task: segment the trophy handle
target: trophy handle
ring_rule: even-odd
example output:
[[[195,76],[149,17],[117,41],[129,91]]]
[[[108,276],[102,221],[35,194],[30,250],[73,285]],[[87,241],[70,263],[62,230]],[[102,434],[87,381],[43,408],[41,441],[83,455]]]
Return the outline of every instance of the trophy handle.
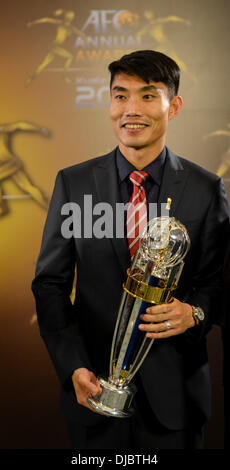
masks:
[[[134,362],[129,370],[129,374],[125,380],[124,381],[124,386],[128,385],[128,384],[132,379],[142,364],[146,357],[154,341],[154,338],[150,339],[145,337],[139,350]]]
[[[121,317],[123,312],[125,302],[127,298],[127,294],[124,290],[123,292],[120,305],[120,307],[118,313],[117,319],[114,332],[113,337],[111,348],[110,361],[109,373],[109,377],[111,377],[113,374],[113,361],[115,353],[115,344],[117,344],[118,329],[119,329]]]

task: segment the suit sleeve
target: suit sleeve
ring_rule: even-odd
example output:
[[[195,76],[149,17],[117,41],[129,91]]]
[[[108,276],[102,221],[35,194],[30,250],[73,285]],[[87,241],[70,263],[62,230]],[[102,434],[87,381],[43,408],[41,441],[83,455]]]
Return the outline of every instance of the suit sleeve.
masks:
[[[40,254],[37,263],[35,277],[32,283],[32,290],[35,297],[38,321],[40,329],[40,333],[45,343],[52,360],[61,383],[64,384],[71,376],[74,370],[80,367],[90,367],[88,359],[77,324],[77,316],[70,299],[75,271],[76,257],[75,246],[73,238],[66,239],[62,236],[61,227],[63,220],[61,213],[61,208],[64,203],[69,202],[63,175],[61,170],[57,176],[44,229]]]
[[[223,266],[229,231],[229,221],[228,204],[223,180],[219,178],[213,190],[211,202],[202,225],[202,230],[201,230],[198,250],[195,254],[196,260],[196,267],[194,275],[191,281],[192,288],[186,302],[196,306],[200,306],[204,310],[205,316],[205,320],[198,326],[188,330],[188,335],[197,339],[208,332],[213,324],[221,324],[222,286],[222,278]]]

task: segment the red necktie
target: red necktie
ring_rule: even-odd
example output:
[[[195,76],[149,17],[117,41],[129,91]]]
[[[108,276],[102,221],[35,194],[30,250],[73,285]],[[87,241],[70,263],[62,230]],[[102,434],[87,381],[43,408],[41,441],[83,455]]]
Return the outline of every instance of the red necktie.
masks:
[[[127,220],[126,224],[127,228],[127,234],[128,244],[130,252],[131,259],[139,246],[139,235],[142,231],[147,222],[147,205],[145,189],[142,185],[143,183],[149,175],[145,171],[137,170],[128,175],[130,179],[133,184],[133,192],[129,202],[129,205],[127,213]]]

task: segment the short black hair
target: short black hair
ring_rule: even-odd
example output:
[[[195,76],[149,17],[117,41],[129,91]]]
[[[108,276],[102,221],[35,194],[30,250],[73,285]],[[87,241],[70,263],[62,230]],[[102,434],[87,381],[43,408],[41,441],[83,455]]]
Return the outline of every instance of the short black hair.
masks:
[[[119,59],[109,64],[108,68],[111,74],[110,89],[111,89],[113,81],[116,75],[120,73],[124,73],[128,75],[135,75],[143,79],[147,84],[151,81],[158,82],[162,82],[167,85],[169,98],[170,99],[178,93],[180,77],[180,69],[177,63],[171,58],[160,52],[152,50],[139,50],[123,56]]]

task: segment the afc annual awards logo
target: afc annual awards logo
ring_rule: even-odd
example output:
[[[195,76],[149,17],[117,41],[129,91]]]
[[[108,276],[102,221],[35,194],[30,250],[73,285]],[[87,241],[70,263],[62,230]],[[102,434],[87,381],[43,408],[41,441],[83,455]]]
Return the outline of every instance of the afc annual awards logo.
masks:
[[[145,49],[154,49],[162,52],[172,57],[184,72],[194,79],[186,64],[177,51],[170,37],[170,31],[174,28],[180,28],[180,32],[186,34],[187,29],[191,24],[189,20],[176,15],[156,16],[153,10],[147,10],[139,12],[134,12],[127,9],[118,10],[112,9],[92,9],[80,23],[78,15],[74,10],[57,9],[49,16],[35,19],[28,23],[28,27],[39,26],[39,34],[45,34],[44,28],[52,28],[54,37],[52,43],[47,44],[47,52],[33,73],[26,81],[26,87],[30,86],[42,73],[51,71],[61,75],[65,83],[76,86],[76,94],[75,101],[77,108],[91,108],[97,106],[109,106],[109,95],[108,78],[106,74],[108,64],[124,55],[136,50]]]

